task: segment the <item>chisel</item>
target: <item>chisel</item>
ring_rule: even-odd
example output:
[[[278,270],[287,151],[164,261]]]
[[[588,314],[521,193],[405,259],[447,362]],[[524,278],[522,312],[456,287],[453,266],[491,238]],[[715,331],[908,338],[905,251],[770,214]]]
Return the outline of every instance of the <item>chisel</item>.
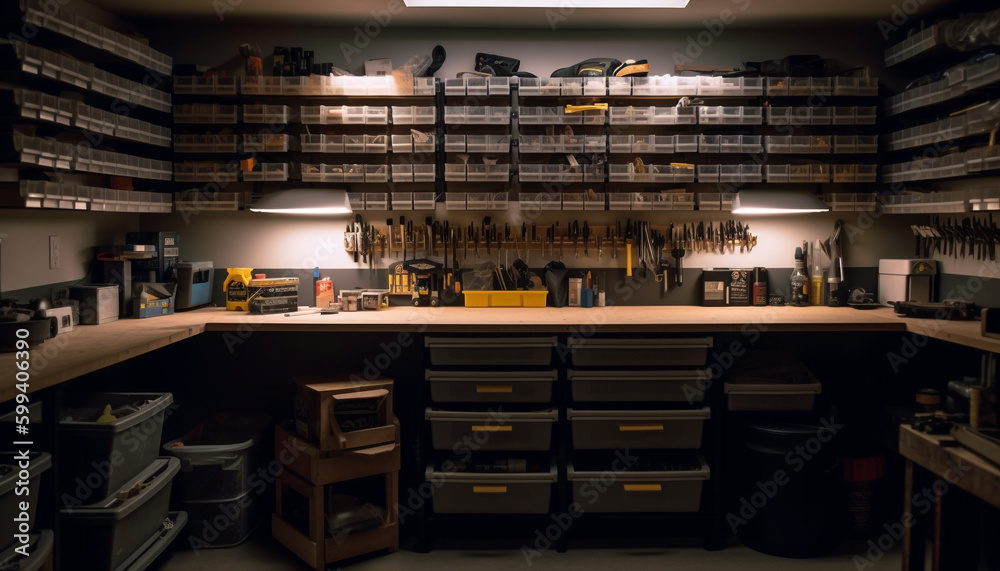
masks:
[[[386,220],[387,227],[387,231],[388,253],[389,257],[392,257],[392,248],[393,236],[392,229],[393,221],[391,217]]]

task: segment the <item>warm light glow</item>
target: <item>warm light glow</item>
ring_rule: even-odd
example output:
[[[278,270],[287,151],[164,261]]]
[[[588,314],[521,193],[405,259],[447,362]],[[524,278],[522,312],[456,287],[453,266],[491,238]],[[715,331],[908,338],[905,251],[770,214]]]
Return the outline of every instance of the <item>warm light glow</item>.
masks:
[[[683,8],[687,6],[689,0],[626,0],[618,3],[612,0],[564,0],[404,0],[404,4],[408,7],[449,7],[504,8],[558,8],[568,6],[575,8]]]
[[[346,191],[337,189],[310,189],[289,189],[266,194],[255,204],[250,207],[251,212],[309,215],[325,215],[348,214],[352,212]]]
[[[782,191],[749,190],[739,192],[733,200],[732,211],[735,214],[763,215],[768,214],[795,214],[827,212],[831,208],[810,193],[799,191]]]

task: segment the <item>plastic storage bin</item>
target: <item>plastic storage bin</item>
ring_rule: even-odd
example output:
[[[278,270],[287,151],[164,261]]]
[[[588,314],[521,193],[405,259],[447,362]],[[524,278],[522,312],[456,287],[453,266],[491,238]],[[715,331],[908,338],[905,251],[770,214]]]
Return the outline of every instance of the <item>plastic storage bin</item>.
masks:
[[[65,507],[60,512],[62,561],[87,560],[86,569],[94,571],[115,571],[128,568],[161,533],[168,515],[172,479],[180,471],[180,461],[175,458],[158,458],[104,501],[84,507]]]
[[[757,382],[726,382],[723,389],[727,395],[728,409],[735,411],[783,411],[812,410],[816,395],[821,392],[821,382],[807,383]]]
[[[552,463],[547,471],[516,473],[478,473],[436,470],[434,466],[428,466],[425,472],[426,480],[438,486],[432,498],[433,510],[440,514],[452,513],[541,514],[549,513],[552,488],[557,479],[557,467]]]
[[[149,466],[158,455],[163,423],[166,411],[173,400],[171,393],[93,393],[75,401],[71,398],[66,400],[60,412],[59,436],[61,444],[60,455],[60,491],[63,496],[69,494],[82,505],[101,501]],[[108,404],[111,408],[111,413],[118,418],[112,422],[96,422]]]
[[[551,401],[553,385],[559,376],[556,370],[538,371],[471,372],[457,371],[441,371],[425,370],[425,377],[429,385],[431,398],[435,402],[497,402],[546,403]]]
[[[570,422],[574,449],[695,449],[700,447],[704,423],[710,416],[709,407],[693,410],[585,410],[567,409],[567,417]]]
[[[623,471],[616,471],[613,483],[606,484],[607,473],[612,466],[577,460],[567,465],[567,478],[572,489],[574,501],[586,507],[586,511],[596,513],[621,512],[656,512],[660,513],[679,512],[695,512],[700,509],[703,483],[710,479],[710,469],[701,454],[687,458],[657,460],[641,459]]]
[[[475,442],[482,451],[506,450],[529,451],[546,451],[550,449],[553,430],[558,417],[558,411],[552,409],[529,412],[511,412],[498,409],[492,411],[482,412],[440,410],[432,408],[425,409],[425,418],[431,424],[432,444],[435,450],[450,450],[464,442]]]
[[[213,416],[182,436],[165,444],[163,450],[181,461],[183,496],[184,501],[201,500],[218,500],[235,497],[249,491],[248,477],[260,467],[263,457],[262,448],[267,444],[262,441],[272,430],[272,420],[269,415],[257,413],[221,413]]]
[[[713,339],[709,337],[650,339],[629,338],[625,339],[603,339],[599,338],[585,339],[569,338],[567,344],[572,354],[572,363],[577,366],[621,366],[622,362],[637,366],[704,366],[708,350],[713,344]]]
[[[239,544],[246,540],[267,513],[269,508],[267,499],[258,492],[248,490],[235,497],[216,500],[194,501],[186,499],[182,504],[190,520],[197,526],[191,529],[192,538],[200,547],[215,548],[231,547]],[[204,522],[213,522],[220,514],[225,514],[228,519],[225,528],[213,534],[202,534]]]
[[[30,535],[27,543],[28,557],[23,556],[15,550],[21,547],[20,542],[13,544],[7,549],[0,553],[0,571],[39,571],[50,557],[54,541],[54,536],[52,530],[45,530],[38,533]]]
[[[573,400],[577,402],[702,402],[705,392],[698,389],[698,383],[710,379],[712,374],[707,370],[670,371],[622,370],[577,370],[569,369],[567,375]]]
[[[461,338],[427,337],[424,341],[429,353],[430,361],[433,365],[475,365],[488,366],[511,365],[510,355],[516,353],[518,366],[549,366],[553,357],[552,353],[557,344],[556,337],[517,337]]]
[[[30,532],[35,521],[35,515],[38,502],[40,485],[39,476],[51,467],[51,455],[45,452],[33,452],[28,455],[28,478],[27,488],[19,476],[22,469],[18,464],[23,461],[16,452],[2,452],[0,456],[0,513],[5,514],[0,523],[0,549],[15,542],[15,534]],[[21,513],[18,503],[29,500],[28,521],[28,531],[21,530],[14,518]],[[27,494],[19,493],[15,488],[26,490]]]

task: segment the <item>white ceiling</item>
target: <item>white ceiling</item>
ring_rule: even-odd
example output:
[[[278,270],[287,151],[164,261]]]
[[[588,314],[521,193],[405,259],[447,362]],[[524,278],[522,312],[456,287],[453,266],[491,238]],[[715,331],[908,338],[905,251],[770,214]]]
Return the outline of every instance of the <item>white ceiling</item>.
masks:
[[[727,25],[743,28],[794,24],[798,23],[831,24],[838,22],[869,22],[874,26],[879,19],[889,20],[893,14],[893,5],[900,6],[899,0],[691,0],[686,9],[573,9],[574,0],[563,0],[559,3],[563,8],[544,9],[456,8],[405,8],[400,0],[88,0],[93,4],[125,19],[183,19],[189,21],[216,22],[233,23],[310,23],[320,25],[362,26],[379,18],[382,25],[406,27],[535,28],[701,28],[706,20],[729,19]],[[922,3],[922,14],[946,4],[949,0],[927,0]]]

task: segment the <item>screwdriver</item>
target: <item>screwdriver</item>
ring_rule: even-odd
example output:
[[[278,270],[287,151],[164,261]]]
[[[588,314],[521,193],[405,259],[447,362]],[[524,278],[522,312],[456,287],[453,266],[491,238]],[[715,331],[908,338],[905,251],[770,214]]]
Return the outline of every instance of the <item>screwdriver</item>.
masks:
[[[625,237],[626,257],[626,277],[632,277],[632,246],[631,242],[632,236],[632,226],[631,221],[629,218],[626,223]]]

